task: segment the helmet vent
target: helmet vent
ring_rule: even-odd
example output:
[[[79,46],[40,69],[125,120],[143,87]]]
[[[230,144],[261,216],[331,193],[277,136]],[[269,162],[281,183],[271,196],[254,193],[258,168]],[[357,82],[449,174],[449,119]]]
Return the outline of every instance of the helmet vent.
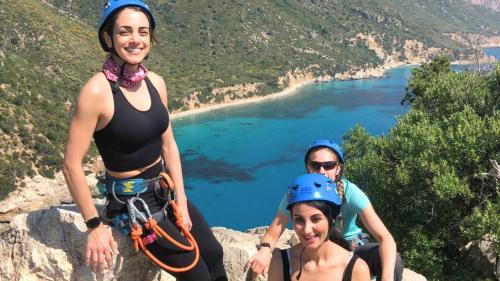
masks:
[[[297,190],[298,186],[299,185],[296,185],[292,186],[293,191],[294,190]]]
[[[316,182],[314,182],[314,184],[316,188],[320,188],[322,185],[320,183]]]

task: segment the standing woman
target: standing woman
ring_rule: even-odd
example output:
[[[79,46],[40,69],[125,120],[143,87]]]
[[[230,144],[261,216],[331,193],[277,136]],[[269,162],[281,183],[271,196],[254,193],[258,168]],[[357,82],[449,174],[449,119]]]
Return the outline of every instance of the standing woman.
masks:
[[[96,74],[84,85],[79,95],[71,123],[65,151],[63,170],[70,192],[87,225],[86,264],[93,267],[93,271],[103,271],[113,267],[113,255],[119,254],[110,228],[104,224],[94,204],[83,171],[82,162],[93,137],[106,168],[106,184],[108,200],[105,211],[105,217],[115,220],[115,226],[126,221],[115,218],[127,218],[130,207],[125,203],[129,198],[139,197],[132,207],[144,212],[143,202],[153,214],[163,210],[166,201],[158,193],[158,176],[166,167],[172,179],[176,196],[176,202],[183,219],[178,222],[180,226],[176,227],[171,218],[159,219],[157,225],[181,244],[189,244],[177,228],[182,227],[190,230],[199,246],[200,258],[188,272],[169,272],[179,280],[227,280],[223,262],[222,248],[215,238],[204,219],[195,206],[188,201],[185,193],[179,151],[175,141],[167,107],[167,90],[164,80],[158,75],[148,70],[142,63],[148,57],[154,36],[155,20],[148,6],[142,0],[109,0],[103,8],[98,30],[99,41],[103,49],[111,54],[103,64],[103,71]],[[184,267],[194,260],[194,252],[181,250],[165,239],[153,235],[141,240],[147,243],[146,247],[160,262],[177,267]]]

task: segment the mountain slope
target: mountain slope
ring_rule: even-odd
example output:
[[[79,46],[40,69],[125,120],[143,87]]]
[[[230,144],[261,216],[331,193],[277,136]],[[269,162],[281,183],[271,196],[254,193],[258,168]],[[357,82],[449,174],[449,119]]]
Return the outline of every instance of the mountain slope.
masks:
[[[420,41],[424,49],[430,47],[447,48],[449,54],[458,56],[467,52],[462,44],[451,40],[445,33],[461,32],[493,35],[499,32],[500,14],[459,0],[443,1],[404,1],[382,0],[372,1],[350,0],[225,0],[216,2],[204,0],[150,0],[157,21],[160,43],[155,46],[147,64],[149,68],[164,76],[169,88],[171,109],[185,109],[191,100],[194,105],[275,92],[287,85],[278,81],[290,71],[306,70],[317,76],[332,75],[355,68],[359,69],[373,67],[382,64],[389,54],[402,61],[409,59],[403,50],[410,40]],[[0,39],[0,184],[0,198],[14,187],[15,178],[38,173],[50,176],[61,162],[62,151],[71,112],[79,89],[92,73],[100,70],[105,55],[99,48],[95,30],[101,6],[101,1],[67,0],[34,0],[14,1],[0,0],[0,29],[3,35]],[[245,85],[253,90],[244,92],[216,90],[237,85]],[[382,55],[368,45],[366,41],[369,36],[381,49]]]

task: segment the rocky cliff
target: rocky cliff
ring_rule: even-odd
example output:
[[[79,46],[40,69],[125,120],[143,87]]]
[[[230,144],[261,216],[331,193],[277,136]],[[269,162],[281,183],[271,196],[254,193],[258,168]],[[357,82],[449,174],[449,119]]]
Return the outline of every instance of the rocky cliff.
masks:
[[[486,7],[492,9],[496,11],[500,11],[500,1],[498,0],[470,0],[470,2],[474,5],[478,5]]]
[[[171,281],[176,280],[164,271],[160,270],[154,265],[141,253],[135,253],[130,238],[114,233],[119,245],[120,256],[115,257],[113,270],[98,274],[92,273],[84,263],[84,247],[86,236],[86,230],[83,220],[73,205],[64,205],[43,210],[17,215],[12,219],[8,228],[1,234],[0,249],[0,280],[24,281],[39,280],[66,280],[70,281],[91,280],[119,280],[126,281],[131,280]],[[224,249],[224,263],[230,281],[250,280],[250,273],[243,268],[249,257],[257,251],[255,247],[266,228],[258,228],[250,230],[245,233],[221,227],[211,228]],[[422,281],[427,279],[422,276],[405,268],[404,281]],[[292,235],[291,231],[287,231],[279,242],[278,247],[286,247],[296,241]]]

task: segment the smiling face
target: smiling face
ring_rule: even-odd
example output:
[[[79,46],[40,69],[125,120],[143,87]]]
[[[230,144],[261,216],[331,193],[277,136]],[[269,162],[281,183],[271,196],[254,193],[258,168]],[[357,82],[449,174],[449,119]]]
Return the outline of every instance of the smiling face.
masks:
[[[321,210],[306,203],[296,203],[292,208],[292,217],[294,230],[304,247],[311,249],[318,249],[328,237],[329,227],[328,219]]]
[[[338,156],[329,148],[324,147],[310,152],[308,159],[307,168],[308,173],[318,173],[328,177],[328,178],[336,180],[341,171],[341,165],[339,161]]]
[[[151,33],[149,20],[146,14],[140,9],[131,7],[127,7],[119,12],[114,23],[111,36],[106,32],[103,34],[105,41],[108,46],[113,47],[116,54],[115,59],[120,59],[131,65],[138,65],[147,56],[150,50],[151,42]]]

